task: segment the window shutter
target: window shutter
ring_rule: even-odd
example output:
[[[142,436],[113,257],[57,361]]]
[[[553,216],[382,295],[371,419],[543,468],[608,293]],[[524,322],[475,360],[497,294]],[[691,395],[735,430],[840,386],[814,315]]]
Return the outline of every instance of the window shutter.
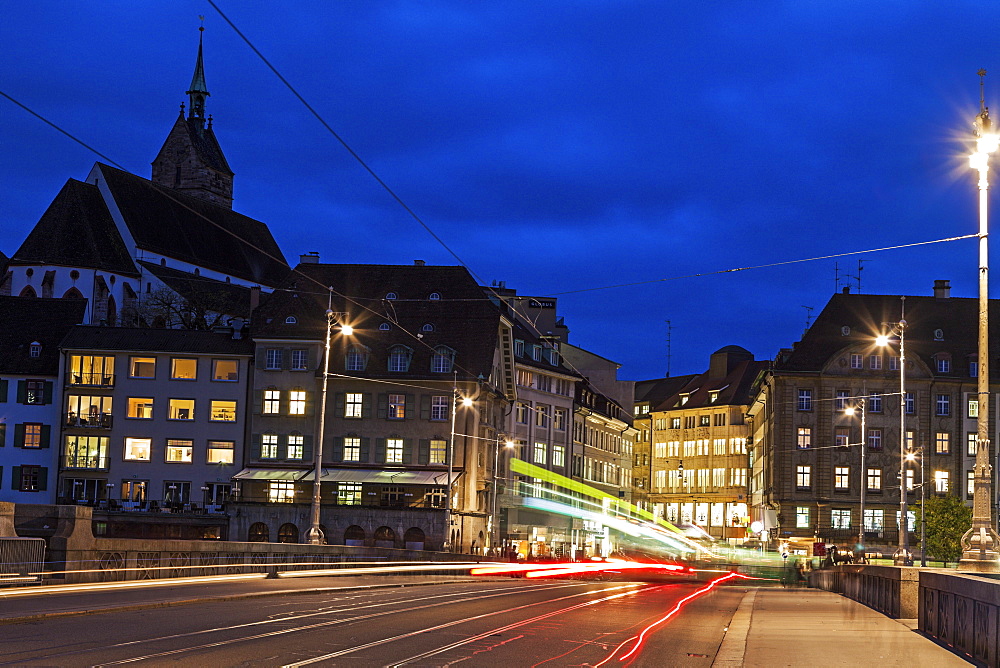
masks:
[[[262,411],[263,399],[263,390],[253,390],[253,398],[252,415],[260,415]]]
[[[387,412],[388,402],[387,394],[383,393],[378,393],[378,400],[377,417],[384,420],[387,416]]]
[[[39,467],[38,472],[38,488],[37,486],[38,491],[47,491],[47,473],[48,467]]]
[[[251,460],[261,460],[261,434],[256,433],[251,435],[250,456]]]
[[[14,434],[13,447],[24,447],[25,429],[25,424],[15,424],[14,430]]]
[[[20,490],[21,466],[14,466],[11,470],[11,490]]]
[[[26,380],[19,380],[17,387],[17,399],[16,399],[18,403],[25,404],[27,400]]]
[[[366,437],[360,438],[360,452],[359,461],[363,463],[369,462],[369,447],[370,439]]]
[[[287,348],[282,349],[281,357],[282,363],[281,368],[284,370],[289,370],[291,367],[291,350]]]
[[[313,445],[313,439],[312,435],[303,435],[303,460],[307,462],[311,462],[314,456]]]
[[[386,439],[382,438],[375,438],[375,463],[385,463],[386,459]]]
[[[372,393],[364,393],[363,399],[362,412],[362,418],[372,418],[372,406],[373,404]]]
[[[0,447],[4,447],[6,444],[6,435],[7,427],[6,423],[0,423]]]
[[[266,348],[261,347],[257,349],[255,359],[255,366],[257,370],[264,370],[266,367]]]
[[[315,391],[305,391],[305,416],[313,416],[315,413]]]
[[[420,397],[420,420],[429,420],[431,415],[430,416],[431,402],[431,396],[422,394]]]
[[[344,417],[346,408],[346,398],[345,393],[341,392],[337,392],[335,395],[335,406],[334,410],[337,417]]]
[[[40,430],[40,448],[50,448],[50,438],[51,426],[46,424],[42,424]]]
[[[49,381],[45,381],[43,388],[43,404],[51,404],[53,396],[53,382]]]
[[[403,463],[408,465],[413,463],[414,452],[413,443],[413,439],[406,438],[408,439],[403,439]]]
[[[331,460],[334,462],[342,462],[344,459],[343,437],[336,437],[332,439],[332,455]]]
[[[429,463],[429,451],[430,443],[428,439],[420,439],[418,445],[418,464],[425,465]]]
[[[279,395],[279,414],[284,415],[288,415],[290,408],[290,398],[291,394],[290,391],[282,391]]]
[[[277,459],[281,459],[283,460],[287,459],[287,437],[284,439],[278,439],[277,448]]]
[[[405,406],[404,419],[412,419],[415,417],[414,412],[416,408],[415,394],[405,394]]]
[[[7,402],[8,386],[8,380],[4,379],[0,379],[0,403]]]

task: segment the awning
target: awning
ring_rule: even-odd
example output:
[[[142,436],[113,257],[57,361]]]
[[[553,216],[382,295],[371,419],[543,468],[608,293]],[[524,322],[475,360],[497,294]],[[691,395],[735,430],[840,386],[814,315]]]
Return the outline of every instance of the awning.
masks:
[[[240,480],[296,480],[303,474],[303,470],[273,469],[244,469],[233,476],[233,479]]]
[[[348,482],[405,485],[422,485],[447,486],[448,473],[443,471],[397,470],[375,469],[343,469],[323,468],[320,482]],[[311,482],[315,479],[313,471],[308,471],[299,480]],[[458,478],[457,473],[453,473],[453,480]]]

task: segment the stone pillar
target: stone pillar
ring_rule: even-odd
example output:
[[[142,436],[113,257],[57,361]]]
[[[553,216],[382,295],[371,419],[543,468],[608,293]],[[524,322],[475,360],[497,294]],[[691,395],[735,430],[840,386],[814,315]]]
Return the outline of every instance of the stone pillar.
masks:
[[[17,537],[14,525],[14,510],[15,504],[12,502],[0,502],[0,537]]]
[[[92,562],[97,558],[96,541],[92,531],[92,508],[84,506],[60,505],[56,507],[56,531],[49,540],[49,556],[47,561],[51,569],[57,571],[91,568],[95,566]],[[81,574],[55,577],[70,582],[93,581],[94,578]]]

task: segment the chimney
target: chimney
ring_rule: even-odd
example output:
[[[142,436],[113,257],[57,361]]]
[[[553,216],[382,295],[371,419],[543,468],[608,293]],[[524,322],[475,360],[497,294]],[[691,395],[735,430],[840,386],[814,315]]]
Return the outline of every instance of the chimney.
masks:
[[[251,317],[254,310],[258,307],[260,302],[261,288],[260,286],[251,286],[250,291],[250,309]]]
[[[950,280],[934,280],[934,297],[937,299],[946,299],[950,298]]]
[[[418,260],[414,260],[414,266],[425,266],[425,264],[426,264],[424,260],[416,259]]]
[[[301,254],[299,260],[300,264],[318,264],[320,259],[319,252],[313,251],[305,254]]]

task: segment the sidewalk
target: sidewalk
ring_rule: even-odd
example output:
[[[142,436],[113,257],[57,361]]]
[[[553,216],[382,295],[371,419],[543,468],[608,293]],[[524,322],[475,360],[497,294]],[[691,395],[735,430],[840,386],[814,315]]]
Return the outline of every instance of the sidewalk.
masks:
[[[732,620],[712,668],[769,668],[811,666],[866,666],[920,668],[943,668],[974,665],[915,631],[916,620],[894,620],[863,605],[834,593],[808,588],[760,588],[749,590]]]

